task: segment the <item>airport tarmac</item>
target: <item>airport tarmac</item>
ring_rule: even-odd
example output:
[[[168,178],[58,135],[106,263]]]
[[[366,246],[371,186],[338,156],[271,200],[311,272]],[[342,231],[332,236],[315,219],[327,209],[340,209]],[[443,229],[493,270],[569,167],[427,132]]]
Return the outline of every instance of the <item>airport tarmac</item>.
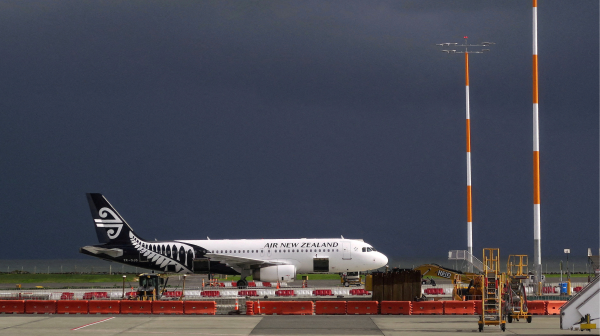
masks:
[[[388,336],[421,335],[460,335],[477,333],[477,316],[369,316],[365,315],[343,316],[172,316],[94,315],[0,315],[0,335],[16,335],[20,336],[80,334],[101,335],[209,335],[227,336],[248,335],[382,335]],[[558,316],[534,316],[533,323],[520,322],[508,324],[504,333],[497,327],[486,327],[481,334],[492,335],[579,335],[581,332],[560,330]],[[600,335],[599,331],[595,330],[585,335]]]

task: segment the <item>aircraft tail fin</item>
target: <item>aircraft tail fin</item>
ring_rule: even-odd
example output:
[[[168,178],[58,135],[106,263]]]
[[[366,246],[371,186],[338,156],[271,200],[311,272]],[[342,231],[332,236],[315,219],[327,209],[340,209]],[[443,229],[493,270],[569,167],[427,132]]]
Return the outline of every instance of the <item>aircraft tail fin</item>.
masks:
[[[131,244],[130,235],[136,236],[131,228],[102,194],[98,193],[87,193],[86,195],[89,203],[90,209],[94,222],[99,242],[103,244],[114,245],[127,245]]]

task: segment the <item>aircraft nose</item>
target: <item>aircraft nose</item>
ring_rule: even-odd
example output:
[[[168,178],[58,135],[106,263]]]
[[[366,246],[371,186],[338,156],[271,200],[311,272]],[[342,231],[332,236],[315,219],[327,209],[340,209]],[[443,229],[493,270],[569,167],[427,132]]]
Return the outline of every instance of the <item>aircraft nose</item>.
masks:
[[[384,254],[378,252],[379,254],[378,263],[380,266],[378,267],[383,267],[388,264],[388,259]]]

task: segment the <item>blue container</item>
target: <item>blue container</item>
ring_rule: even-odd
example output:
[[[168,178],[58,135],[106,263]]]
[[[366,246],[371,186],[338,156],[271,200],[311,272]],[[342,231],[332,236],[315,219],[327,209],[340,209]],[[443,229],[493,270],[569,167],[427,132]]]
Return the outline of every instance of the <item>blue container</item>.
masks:
[[[567,288],[568,284],[565,282],[561,283],[559,283],[560,289],[560,294],[567,294]]]

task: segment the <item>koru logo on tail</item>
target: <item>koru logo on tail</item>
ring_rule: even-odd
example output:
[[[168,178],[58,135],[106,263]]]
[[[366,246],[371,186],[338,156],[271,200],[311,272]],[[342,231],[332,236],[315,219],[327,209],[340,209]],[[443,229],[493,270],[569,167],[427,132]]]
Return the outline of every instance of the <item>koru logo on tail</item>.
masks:
[[[118,237],[120,233],[123,226],[123,222],[119,219],[116,213],[110,208],[104,207],[99,210],[99,216],[103,219],[94,219],[97,227],[110,228],[106,231],[109,239],[114,239]],[[110,214],[113,218],[106,218]],[[116,233],[115,229],[116,227]]]

